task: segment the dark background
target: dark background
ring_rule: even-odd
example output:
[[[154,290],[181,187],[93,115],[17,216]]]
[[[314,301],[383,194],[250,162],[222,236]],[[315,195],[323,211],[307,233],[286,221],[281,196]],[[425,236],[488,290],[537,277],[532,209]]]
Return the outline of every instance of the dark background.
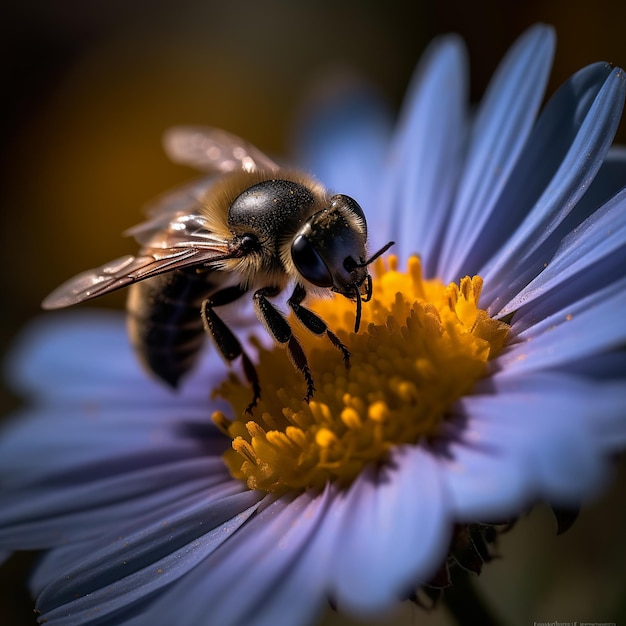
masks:
[[[39,311],[39,301],[55,286],[78,271],[132,251],[132,243],[121,239],[120,232],[140,220],[140,207],[153,196],[190,176],[189,170],[168,163],[160,148],[161,132],[177,123],[203,123],[232,130],[273,155],[287,152],[295,114],[316,76],[339,68],[359,72],[378,86],[396,109],[420,53],[434,35],[454,31],[464,35],[471,57],[471,97],[477,101],[502,54],[526,27],[541,20],[557,27],[558,45],[550,92],[581,66],[601,59],[626,68],[625,10],[610,0],[538,2],[487,1],[414,2],[339,0],[306,1],[114,0],[96,2],[28,0],[4,7],[0,30],[0,68],[3,88],[0,151],[1,284],[0,347],[2,354],[19,328]],[[624,544],[620,534],[625,526],[623,470],[609,493],[585,510],[573,530],[557,539],[547,511],[536,511],[502,542],[503,559],[491,565],[480,579],[482,589],[510,624],[531,624],[535,621],[621,621],[626,618]],[[34,624],[23,582],[28,566],[27,559],[15,559],[0,571],[0,625]],[[399,624],[446,624],[444,612],[429,616],[407,609],[396,617]],[[99,306],[123,307],[123,294],[114,294],[98,302]],[[2,397],[3,413],[17,402],[6,390]],[[624,123],[618,140],[626,141]],[[340,623],[331,615],[328,623]]]

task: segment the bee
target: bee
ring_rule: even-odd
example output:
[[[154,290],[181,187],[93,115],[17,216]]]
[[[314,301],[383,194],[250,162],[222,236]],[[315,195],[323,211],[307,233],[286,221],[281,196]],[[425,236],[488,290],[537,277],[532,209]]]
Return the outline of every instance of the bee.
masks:
[[[258,373],[239,340],[215,310],[251,293],[256,315],[275,343],[285,345],[294,367],[304,376],[307,403],[316,390],[305,353],[285,316],[271,301],[291,283],[295,285],[287,304],[304,327],[314,335],[325,336],[340,351],[347,367],[351,356],[347,348],[320,317],[302,304],[308,294],[338,293],[356,303],[355,332],[359,329],[362,304],[372,296],[372,279],[366,267],[392,245],[392,241],[368,259],[366,218],[359,204],[347,195],[331,195],[316,179],[301,171],[284,169],[248,142],[219,128],[183,126],[170,129],[164,136],[164,147],[171,160],[204,171],[210,175],[163,196],[148,211],[148,220],[126,231],[141,245],[137,254],[122,257],[78,275],[58,287],[41,303],[44,310],[67,307],[130,285],[127,306],[127,322],[130,340],[140,360],[154,374],[174,389],[196,361],[206,333],[229,364],[240,357],[243,371],[254,393],[247,412],[252,412],[261,395]]]

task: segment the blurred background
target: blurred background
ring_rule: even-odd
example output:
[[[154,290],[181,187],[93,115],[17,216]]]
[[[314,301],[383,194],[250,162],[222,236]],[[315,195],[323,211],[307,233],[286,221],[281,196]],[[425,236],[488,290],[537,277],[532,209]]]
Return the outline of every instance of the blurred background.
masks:
[[[133,243],[119,237],[121,232],[141,219],[140,206],[161,192],[190,177],[191,171],[167,162],[159,145],[162,131],[173,124],[198,123],[221,127],[243,136],[270,154],[286,155],[296,113],[302,107],[311,84],[322,74],[339,69],[356,72],[376,84],[396,111],[420,53],[435,35],[453,31],[464,36],[471,59],[471,98],[477,101],[501,56],[524,28],[540,20],[557,28],[558,46],[549,92],[582,66],[601,59],[626,68],[625,6],[611,1],[473,1],[318,0],[245,2],[241,0],[113,0],[89,2],[78,0],[26,0],[5,6],[0,27],[0,64],[4,96],[1,101],[0,186],[1,262],[0,352],[4,353],[18,330],[39,311],[40,300],[53,288],[77,272],[133,250]],[[624,463],[611,490],[585,509],[573,529],[558,539],[548,511],[537,509],[500,543],[503,558],[487,567],[478,584],[509,625],[554,621],[620,622],[626,619],[626,548],[620,534],[626,526]],[[17,558],[0,570],[0,625],[33,625],[32,604],[24,587],[29,561]],[[429,615],[407,606],[384,624],[449,624],[445,610]],[[118,292],[96,303],[100,306],[123,308],[125,295]],[[18,402],[5,388],[1,399],[3,415]],[[327,624],[357,624],[329,614]],[[622,124],[618,140],[626,142],[626,127]]]

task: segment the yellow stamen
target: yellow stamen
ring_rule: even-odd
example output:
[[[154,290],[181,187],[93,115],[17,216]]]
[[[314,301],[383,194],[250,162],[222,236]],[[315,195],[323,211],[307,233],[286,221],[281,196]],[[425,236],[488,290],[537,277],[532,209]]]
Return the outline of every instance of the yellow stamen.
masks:
[[[361,332],[353,334],[354,303],[340,296],[308,303],[351,350],[350,369],[345,369],[340,353],[328,342],[305,331],[297,333],[309,358],[317,391],[309,404],[303,401],[304,383],[281,349],[260,350],[259,362],[262,396],[252,419],[245,412],[250,390],[233,375],[216,393],[231,403],[236,420],[227,419],[220,411],[212,419],[233,439],[232,449],[224,455],[232,476],[245,481],[249,488],[281,493],[289,490],[320,489],[330,480],[347,486],[367,464],[384,462],[391,446],[436,438],[453,402],[468,392],[485,372],[487,361],[503,348],[509,326],[491,318],[478,305],[483,282],[480,277],[467,277],[446,287],[439,280],[423,280],[419,258],[411,257],[406,272],[399,272],[395,256],[385,262],[377,260],[374,267],[374,293],[371,301],[363,306]]]

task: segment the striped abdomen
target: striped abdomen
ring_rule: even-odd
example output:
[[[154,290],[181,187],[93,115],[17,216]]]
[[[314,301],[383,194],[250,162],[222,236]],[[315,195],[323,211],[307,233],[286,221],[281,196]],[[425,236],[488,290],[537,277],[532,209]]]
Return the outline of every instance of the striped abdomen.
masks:
[[[131,341],[140,359],[153,373],[173,387],[177,387],[180,378],[192,368],[196,361],[205,335],[200,314],[201,301],[216,289],[218,273],[214,272],[198,273],[193,269],[173,271],[133,284],[130,289],[127,305],[128,319],[128,330]]]

